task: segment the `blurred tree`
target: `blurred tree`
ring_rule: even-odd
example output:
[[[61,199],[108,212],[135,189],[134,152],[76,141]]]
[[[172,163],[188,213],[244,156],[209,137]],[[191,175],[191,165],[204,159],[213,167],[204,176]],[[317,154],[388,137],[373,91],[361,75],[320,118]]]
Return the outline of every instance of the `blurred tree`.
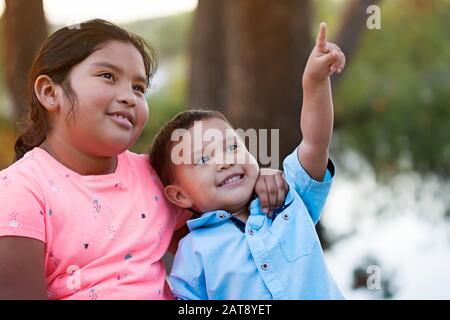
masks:
[[[42,0],[5,0],[5,40],[6,52],[5,56],[6,70],[6,78],[12,98],[15,119],[17,120],[26,113],[26,98],[24,94],[26,85],[27,75],[32,63],[33,58],[39,46],[47,34],[47,28],[44,13]]]

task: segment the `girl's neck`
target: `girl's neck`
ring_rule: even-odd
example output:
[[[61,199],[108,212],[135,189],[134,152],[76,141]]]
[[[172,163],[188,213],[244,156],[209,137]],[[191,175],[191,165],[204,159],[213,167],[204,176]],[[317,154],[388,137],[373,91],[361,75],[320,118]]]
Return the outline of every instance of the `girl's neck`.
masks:
[[[68,144],[61,141],[56,137],[47,138],[39,147],[46,151],[54,158],[63,165],[73,171],[81,175],[101,175],[114,173],[117,166],[117,157],[101,157],[91,156],[82,152]]]

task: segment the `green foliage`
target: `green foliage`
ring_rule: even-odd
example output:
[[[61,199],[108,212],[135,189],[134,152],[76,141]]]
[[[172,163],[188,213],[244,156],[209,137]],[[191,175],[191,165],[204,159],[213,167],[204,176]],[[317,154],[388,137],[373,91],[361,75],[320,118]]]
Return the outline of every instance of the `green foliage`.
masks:
[[[15,140],[15,136],[12,124],[10,120],[0,116],[0,170],[10,165],[14,158],[14,153],[13,148]]]
[[[156,51],[162,61],[166,61],[174,59],[181,55],[185,55],[188,50],[193,15],[191,12],[172,16],[135,22],[124,26],[127,30],[140,36],[149,41]]]
[[[336,132],[336,146],[341,150],[346,148],[357,150],[374,167],[375,171],[385,177],[400,170],[414,170],[423,174],[436,173],[446,180],[450,175],[450,34],[450,13],[447,1],[406,1],[385,1],[381,7],[382,19],[382,30],[365,30],[361,46],[348,64],[342,81],[335,97],[336,119],[341,125]]]

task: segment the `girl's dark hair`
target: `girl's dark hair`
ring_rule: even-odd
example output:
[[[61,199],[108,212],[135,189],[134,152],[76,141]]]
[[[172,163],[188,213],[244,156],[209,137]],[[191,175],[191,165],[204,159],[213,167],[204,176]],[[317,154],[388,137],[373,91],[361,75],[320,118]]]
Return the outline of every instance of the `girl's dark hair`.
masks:
[[[143,38],[128,32],[115,24],[99,19],[94,19],[82,23],[76,26],[62,28],[52,34],[43,42],[33,62],[28,78],[26,92],[29,109],[24,119],[19,122],[19,129],[21,133],[15,144],[15,161],[19,160],[27,152],[42,143],[51,129],[51,124],[48,112],[41,104],[34,91],[34,84],[39,75],[48,75],[55,84],[61,85],[64,93],[72,103],[72,107],[68,115],[74,112],[76,97],[71,87],[68,76],[71,69],[101,47],[105,42],[114,40],[132,44],[140,53],[143,59],[148,84],[156,71],[157,63],[155,52],[152,48]]]
[[[218,111],[210,110],[189,110],[178,113],[159,130],[154,139],[149,154],[150,162],[165,187],[173,181],[171,156],[172,149],[176,142],[177,141],[172,141],[172,133],[177,129],[184,129],[188,130],[193,126],[195,121],[199,121],[214,118],[220,119],[231,125],[224,115]]]

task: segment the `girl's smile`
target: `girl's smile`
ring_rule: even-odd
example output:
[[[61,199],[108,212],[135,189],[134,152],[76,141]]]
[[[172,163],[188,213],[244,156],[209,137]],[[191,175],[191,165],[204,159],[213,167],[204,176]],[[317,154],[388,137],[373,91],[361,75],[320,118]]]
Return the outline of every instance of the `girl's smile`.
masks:
[[[129,111],[127,110],[122,110],[120,111],[110,112],[106,114],[111,119],[120,126],[127,129],[131,129],[134,125],[135,119],[134,115]]]

